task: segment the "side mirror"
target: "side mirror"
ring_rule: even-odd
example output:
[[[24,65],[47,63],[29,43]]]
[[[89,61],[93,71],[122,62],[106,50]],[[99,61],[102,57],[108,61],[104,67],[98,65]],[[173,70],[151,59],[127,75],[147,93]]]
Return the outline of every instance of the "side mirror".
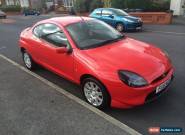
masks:
[[[68,52],[68,49],[65,47],[58,47],[60,48],[56,48],[56,53],[63,54]]]
[[[112,14],[108,16],[113,19],[114,17],[114,15]]]

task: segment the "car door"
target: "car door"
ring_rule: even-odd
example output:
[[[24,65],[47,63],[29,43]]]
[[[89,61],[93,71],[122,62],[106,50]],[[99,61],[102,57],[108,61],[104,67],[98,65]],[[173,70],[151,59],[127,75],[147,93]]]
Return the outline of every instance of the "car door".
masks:
[[[113,26],[115,22],[113,12],[109,10],[105,9],[102,10],[102,15],[101,20],[107,23],[108,23],[108,24]]]
[[[36,36],[38,40],[36,42],[38,43],[36,47],[35,48],[37,52],[37,56],[42,64],[43,65],[48,68],[55,72],[68,78],[69,79],[73,80],[73,78],[74,72],[73,74],[74,68],[74,64],[73,53],[57,53],[57,48],[65,47],[70,48],[71,48],[70,44],[69,44],[68,40],[65,35],[61,28],[54,24],[48,23],[44,23],[46,24],[43,24],[33,31]],[[40,30],[40,31],[38,30],[39,28]]]

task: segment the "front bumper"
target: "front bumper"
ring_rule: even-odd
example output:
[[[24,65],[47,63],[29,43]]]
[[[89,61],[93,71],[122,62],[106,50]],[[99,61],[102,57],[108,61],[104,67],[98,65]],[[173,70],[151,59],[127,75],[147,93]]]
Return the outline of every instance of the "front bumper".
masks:
[[[120,108],[131,108],[135,106],[142,105],[149,102],[154,100],[167,90],[167,89],[171,83],[173,79],[174,69],[171,69],[166,77],[159,81],[151,84],[148,86],[140,88],[132,88],[123,84],[123,82],[117,83],[113,85],[111,85],[107,87],[108,89],[111,96],[111,107]],[[157,94],[155,94],[156,88],[163,83],[167,81],[171,76],[172,78],[172,79],[170,83],[167,87]]]
[[[6,19],[6,15],[0,15],[0,19]]]
[[[126,30],[140,30],[136,28],[141,28],[142,30],[143,22],[136,22],[134,23],[128,23],[126,26]]]

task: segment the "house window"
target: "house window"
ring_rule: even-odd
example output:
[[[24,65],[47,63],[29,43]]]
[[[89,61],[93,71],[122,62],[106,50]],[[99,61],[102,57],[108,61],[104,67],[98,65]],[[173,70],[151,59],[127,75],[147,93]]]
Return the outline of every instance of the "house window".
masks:
[[[72,0],[63,0],[64,6],[65,7],[73,7],[74,1]]]
[[[6,0],[6,5],[19,5],[19,3],[20,5],[19,0]]]

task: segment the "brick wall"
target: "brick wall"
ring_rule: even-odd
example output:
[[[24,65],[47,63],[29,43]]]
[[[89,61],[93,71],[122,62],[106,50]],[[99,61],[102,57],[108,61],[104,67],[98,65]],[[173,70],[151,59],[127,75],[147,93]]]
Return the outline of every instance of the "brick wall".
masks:
[[[144,23],[155,24],[170,24],[172,21],[172,15],[171,13],[159,12],[133,12],[135,13],[130,13],[130,15],[142,18],[142,19]]]

